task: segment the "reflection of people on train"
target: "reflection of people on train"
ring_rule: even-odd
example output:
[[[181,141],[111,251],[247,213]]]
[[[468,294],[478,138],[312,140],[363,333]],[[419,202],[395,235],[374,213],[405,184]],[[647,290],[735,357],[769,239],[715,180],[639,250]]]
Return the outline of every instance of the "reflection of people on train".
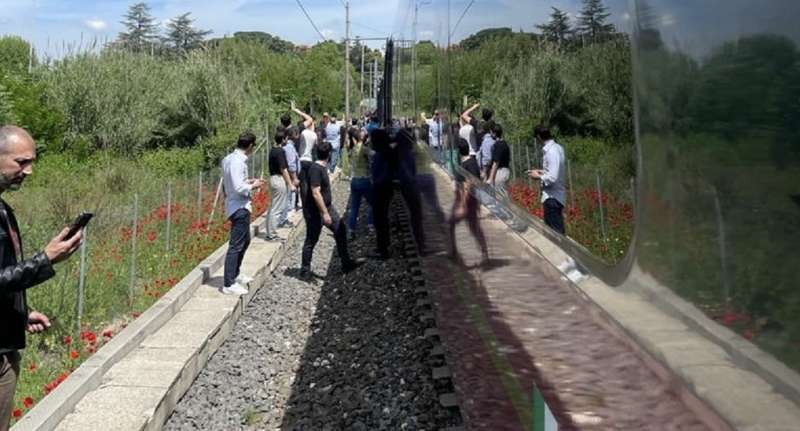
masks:
[[[508,145],[503,138],[503,127],[499,124],[495,123],[491,132],[495,141],[491,155],[490,172],[488,178],[488,182],[494,187],[496,192],[507,197],[507,183],[510,177],[510,169],[511,153]]]
[[[457,250],[455,233],[456,225],[461,221],[466,219],[471,233],[479,244],[484,262],[488,262],[489,258],[487,242],[479,222],[479,215],[480,203],[475,196],[472,183],[456,170],[455,178],[456,182],[455,199],[449,226],[450,231],[451,257],[455,260],[460,260]],[[461,164],[461,168],[473,176],[472,181],[478,181],[480,173],[477,161],[474,156],[469,154],[469,143],[461,137],[457,143]]]
[[[479,134],[480,142],[480,151],[478,155],[479,159],[478,160],[481,173],[481,179],[486,180],[489,178],[491,167],[493,149],[495,142],[495,140],[491,132],[491,130],[495,124],[493,120],[483,121],[479,127],[481,131]]]
[[[443,125],[441,120],[439,111],[435,110],[432,118],[428,119],[423,111],[421,115],[422,122],[427,125],[428,133],[427,132],[428,140],[428,145],[433,149],[437,162],[441,163],[441,154],[443,145],[443,141],[442,137],[443,133]]]
[[[528,172],[530,177],[541,180],[542,188],[542,200],[544,208],[544,220],[547,225],[561,234],[565,234],[563,211],[566,201],[566,169],[565,165],[566,161],[563,147],[555,142],[547,126],[539,125],[533,131],[538,144],[543,145],[543,169],[533,169]]]
[[[431,165],[433,161],[429,152],[422,141],[417,140],[414,149],[414,155],[417,169],[416,182],[418,188],[421,196],[428,204],[432,209],[438,222],[442,222],[446,219],[440,205],[436,188],[436,183],[433,169]]]
[[[474,127],[478,124],[472,115],[472,112],[478,108],[481,104],[476,103],[462,113],[459,119],[460,127],[457,135],[468,142],[470,155],[476,155],[478,151],[477,131]]]
[[[385,259],[390,257],[389,247],[391,242],[389,224],[389,209],[394,190],[393,181],[399,182],[399,188],[409,210],[413,233],[420,253],[424,253],[425,247],[421,219],[421,209],[419,192],[416,183],[416,168],[413,154],[414,138],[406,129],[399,129],[393,138],[386,130],[378,128],[370,131],[370,141],[375,152],[371,168],[374,193],[374,214],[377,242],[377,258]]]

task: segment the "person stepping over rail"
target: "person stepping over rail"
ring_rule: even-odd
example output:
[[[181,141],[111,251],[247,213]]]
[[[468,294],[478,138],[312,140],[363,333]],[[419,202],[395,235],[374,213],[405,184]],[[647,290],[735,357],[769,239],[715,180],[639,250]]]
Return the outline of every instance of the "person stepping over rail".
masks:
[[[227,217],[231,221],[230,240],[224,264],[224,279],[221,293],[240,295],[248,293],[246,285],[254,279],[241,273],[240,269],[244,255],[250,243],[250,224],[252,209],[251,192],[264,186],[264,181],[260,179],[249,178],[247,161],[255,146],[256,138],[254,134],[247,132],[239,136],[236,149],[222,160],[223,182],[226,198],[225,208]]]
[[[333,232],[337,250],[341,261],[342,272],[348,273],[360,266],[362,262],[352,260],[348,252],[347,235],[347,227],[333,206],[332,199],[332,193],[328,171],[328,164],[332,149],[329,143],[323,142],[317,145],[317,156],[318,160],[309,167],[307,176],[308,188],[303,208],[303,213],[306,224],[306,235],[303,247],[300,277],[307,280],[311,275],[310,266],[314,249],[319,239],[323,225]]]
[[[286,221],[281,219],[287,204],[290,191],[294,191],[294,185],[288,171],[288,167],[283,146],[286,145],[286,138],[285,131],[281,127],[274,136],[274,144],[269,154],[268,160],[270,179],[270,188],[271,204],[268,214],[266,226],[267,228],[266,239],[271,241],[280,239],[277,233],[278,226],[282,225]]]
[[[374,194],[371,179],[369,174],[370,154],[371,150],[366,142],[367,134],[365,131],[360,131],[353,127],[349,132],[350,140],[350,149],[352,153],[351,162],[351,168],[353,175],[350,184],[351,197],[348,218],[348,224],[350,232],[350,240],[355,239],[358,216],[362,198],[366,199],[369,206],[368,223],[370,230],[374,230],[374,213],[373,208],[374,200]]]

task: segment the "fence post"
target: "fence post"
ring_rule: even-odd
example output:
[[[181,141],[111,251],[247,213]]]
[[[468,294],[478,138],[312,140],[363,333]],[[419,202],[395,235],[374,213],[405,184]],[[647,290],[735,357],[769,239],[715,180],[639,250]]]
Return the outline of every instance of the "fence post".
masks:
[[[81,332],[81,324],[85,301],[85,288],[87,243],[88,237],[88,224],[83,230],[83,238],[80,247],[81,251],[80,260],[80,266],[77,309],[77,333]]]
[[[567,169],[569,185],[569,192],[570,196],[571,208],[575,208],[575,195],[573,187],[573,176],[572,171],[570,167],[569,158],[565,157],[566,169]]]
[[[723,291],[726,307],[726,311],[729,310],[731,294],[730,280],[728,275],[727,256],[724,222],[719,197],[716,188],[712,186],[712,190],[714,201],[718,230],[720,254],[720,260],[722,273]]]
[[[531,165],[530,154],[529,147],[527,146],[525,146],[526,157],[527,163],[527,169],[531,169],[534,167],[532,166]],[[531,184],[531,179],[529,175],[528,178],[528,183]]]
[[[607,236],[606,232],[604,216],[603,199],[599,171],[596,171],[596,180],[598,196],[598,201],[600,213],[600,223],[603,241],[607,243]]]
[[[166,226],[166,251],[168,255],[170,253],[171,245],[171,220],[172,194],[171,181],[168,181],[167,186],[167,203]]]
[[[132,229],[131,246],[132,250],[130,271],[129,294],[129,301],[130,305],[133,305],[133,299],[136,275],[137,241],[136,242],[138,231],[138,192],[134,196],[134,209],[132,223]]]
[[[197,220],[200,220],[202,216],[202,199],[203,177],[203,172],[201,169],[198,176],[198,184],[197,207]]]

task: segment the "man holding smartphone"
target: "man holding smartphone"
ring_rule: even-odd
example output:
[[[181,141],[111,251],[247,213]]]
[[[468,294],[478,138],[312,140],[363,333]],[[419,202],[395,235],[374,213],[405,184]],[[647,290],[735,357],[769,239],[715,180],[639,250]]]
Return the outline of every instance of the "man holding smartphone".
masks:
[[[230,241],[224,265],[224,281],[221,293],[235,295],[242,295],[248,293],[246,286],[253,278],[240,273],[241,264],[245,253],[250,243],[250,225],[252,209],[251,192],[260,188],[264,185],[264,181],[260,179],[252,179],[248,177],[248,170],[247,161],[254,149],[257,137],[248,131],[239,136],[236,149],[222,160],[224,190],[226,195],[226,214],[231,222]]]
[[[18,225],[12,209],[4,200],[0,199],[0,431],[8,430],[12,411],[14,395],[20,371],[20,351],[26,347],[25,332],[38,333],[50,328],[50,319],[42,313],[27,309],[26,290],[45,281],[54,276],[53,265],[66,259],[80,246],[82,230],[67,238],[69,228],[64,229],[40,252],[28,259],[24,258]],[[18,190],[27,176],[32,174],[33,163],[36,159],[36,146],[34,140],[28,132],[21,128],[13,126],[2,126],[0,130],[0,193]]]
[[[565,236],[565,228],[563,210],[566,204],[566,160],[563,147],[554,140],[550,131],[545,125],[535,126],[534,133],[536,141],[543,146],[543,169],[531,169],[528,174],[531,178],[541,180],[542,195],[541,199],[544,209],[544,218],[545,224]]]

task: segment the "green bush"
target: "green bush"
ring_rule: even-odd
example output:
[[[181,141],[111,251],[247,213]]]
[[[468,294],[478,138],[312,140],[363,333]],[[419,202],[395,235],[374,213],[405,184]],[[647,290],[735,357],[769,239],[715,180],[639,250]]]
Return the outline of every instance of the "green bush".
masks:
[[[145,171],[150,172],[159,177],[172,177],[188,175],[196,175],[199,170],[205,165],[205,156],[201,148],[194,148],[192,149],[160,149],[146,152],[139,160],[140,165]]]

